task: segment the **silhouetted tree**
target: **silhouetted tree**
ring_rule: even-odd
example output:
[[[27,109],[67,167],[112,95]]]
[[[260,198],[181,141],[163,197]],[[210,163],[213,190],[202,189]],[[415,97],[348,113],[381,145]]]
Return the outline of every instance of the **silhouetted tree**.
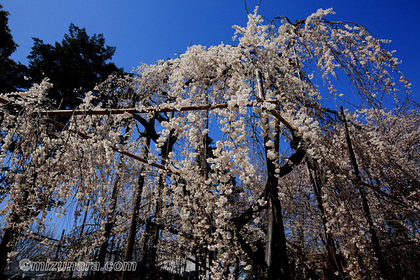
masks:
[[[115,63],[109,62],[114,54],[116,48],[106,45],[103,34],[89,36],[86,32],[85,28],[80,28],[71,23],[69,29],[69,33],[64,35],[64,38],[61,43],[57,42],[53,45],[47,44],[38,38],[34,38],[34,45],[28,58],[31,77],[35,83],[39,83],[43,78],[48,77],[54,86],[49,92],[49,97],[55,101],[57,107],[61,109],[68,108],[73,108],[80,104],[82,99],[87,91],[93,90],[96,84],[104,81],[110,74],[117,73],[122,73],[122,69],[116,67]]]
[[[9,13],[3,9],[2,5],[0,5],[0,91],[1,93],[18,91],[18,89],[25,88],[29,88],[29,83],[25,81],[24,76],[27,70],[26,66],[22,65],[21,63],[17,63],[13,60],[9,58],[18,46],[14,41],[10,30],[8,26],[8,19]]]

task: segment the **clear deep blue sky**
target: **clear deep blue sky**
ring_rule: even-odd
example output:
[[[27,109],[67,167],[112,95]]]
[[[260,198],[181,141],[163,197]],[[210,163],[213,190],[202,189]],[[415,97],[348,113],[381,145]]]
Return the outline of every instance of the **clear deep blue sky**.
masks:
[[[130,71],[142,62],[149,64],[185,51],[190,44],[200,44],[206,46],[217,45],[221,42],[232,45],[233,25],[245,26],[247,19],[243,0],[212,0],[208,1],[198,0],[157,0],[153,1],[133,0],[4,0],[0,2],[9,13],[9,26],[15,41],[20,46],[12,58],[27,65],[27,57],[33,44],[32,37],[36,37],[47,43],[61,41],[71,22],[86,29],[88,34],[103,33],[108,45],[117,47],[113,60],[118,67],[123,67],[125,71]],[[394,41],[386,47],[390,50],[397,50],[396,56],[403,61],[401,68],[407,78],[412,80],[414,93],[419,97],[420,55],[420,1],[414,0],[349,0],[345,1],[331,0],[262,0],[260,14],[270,19],[277,15],[287,16],[293,21],[304,18],[319,8],[334,8],[336,15],[329,19],[334,20],[345,20],[357,22],[365,26],[380,38]],[[248,9],[251,13],[259,0],[248,0]]]

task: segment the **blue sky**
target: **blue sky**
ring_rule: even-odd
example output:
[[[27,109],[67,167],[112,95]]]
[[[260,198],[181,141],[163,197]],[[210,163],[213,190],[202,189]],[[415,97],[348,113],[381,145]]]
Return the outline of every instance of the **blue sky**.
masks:
[[[221,42],[232,45],[233,25],[246,25],[247,18],[243,0],[224,1],[220,0],[205,1],[201,0],[157,0],[153,1],[135,0],[41,0],[36,1],[24,0],[3,0],[1,4],[10,13],[9,26],[15,41],[20,46],[12,58],[25,64],[33,43],[31,37],[37,37],[47,43],[61,41],[71,22],[86,29],[88,34],[103,33],[107,44],[117,48],[113,61],[119,67],[124,67],[124,71],[130,71],[143,62],[149,64],[185,51],[190,44],[199,44],[207,46],[217,45]],[[287,16],[293,21],[304,18],[319,8],[334,8],[336,15],[329,19],[334,20],[345,20],[357,22],[365,26],[380,38],[394,41],[386,47],[390,50],[397,50],[396,56],[403,61],[401,68],[407,78],[412,80],[415,94],[420,88],[418,84],[420,59],[418,52],[420,44],[420,2],[415,0],[355,0],[351,1],[325,0],[276,1],[262,0],[260,14],[270,19],[277,15]],[[248,10],[252,11],[258,0],[248,0]]]
[[[217,45],[221,42],[232,45],[233,25],[246,26],[247,18],[243,0],[206,0],[157,0],[153,1],[135,0],[4,0],[0,2],[9,13],[9,26],[15,41],[20,46],[12,58],[25,64],[33,43],[32,36],[51,44],[62,40],[71,22],[86,29],[89,35],[103,33],[108,45],[117,47],[113,62],[119,67],[124,67],[125,71],[129,71],[143,62],[149,64],[185,51],[190,44],[199,44],[207,46]],[[334,8],[336,15],[329,19],[353,21],[365,26],[380,38],[394,41],[386,47],[390,50],[397,50],[396,56],[404,62],[400,67],[408,79],[412,80],[414,93],[419,97],[420,59],[420,1],[412,0],[349,0],[345,1],[331,0],[276,0],[263,0],[259,13],[269,19],[277,15],[287,16],[292,21],[303,19],[320,8]],[[248,0],[248,8],[251,13],[260,0]],[[62,226],[70,229],[69,221],[73,221],[69,216]],[[58,239],[61,230],[56,231]]]

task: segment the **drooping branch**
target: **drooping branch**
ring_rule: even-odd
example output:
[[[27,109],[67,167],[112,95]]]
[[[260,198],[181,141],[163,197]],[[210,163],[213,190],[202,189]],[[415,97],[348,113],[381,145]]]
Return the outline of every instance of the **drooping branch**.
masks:
[[[140,109],[136,108],[116,109],[104,109],[82,110],[51,110],[39,113],[39,114],[50,116],[82,115],[112,115],[131,114],[158,113],[182,112],[189,111],[211,110],[218,109],[223,109],[228,107],[228,103],[222,103],[220,104],[206,104],[200,105],[182,106],[178,106],[175,104],[167,104],[154,107],[148,107]],[[255,106],[259,104],[264,102],[269,103],[275,103],[275,100],[259,100],[257,101],[252,101],[246,106]]]
[[[347,146],[354,171],[355,175],[355,182],[361,196],[364,213],[366,217],[368,225],[368,229],[370,236],[375,254],[378,262],[379,269],[381,276],[385,279],[389,279],[386,263],[383,254],[378,236],[376,230],[374,226],[373,220],[370,208],[367,198],[367,192],[364,187],[361,183],[362,181],[354,151],[352,143],[350,136],[347,122],[345,116],[344,111],[342,106],[340,106],[341,115],[345,130]]]
[[[177,173],[176,171],[174,172],[174,168],[170,169],[162,165],[155,163],[151,163],[147,160],[145,159],[128,152],[120,149],[114,146],[108,146],[115,152],[117,152],[141,162],[162,170],[164,170],[170,173]],[[80,137],[84,139],[91,139],[92,137],[71,128],[50,118],[46,118],[45,121],[52,124],[61,129],[70,131],[75,133]],[[0,97],[0,103],[7,104],[11,102],[7,100]],[[22,106],[15,104],[13,105],[20,110],[24,109]],[[104,112],[100,113],[104,115]],[[123,110],[125,109],[120,109]],[[85,112],[87,111],[82,111]]]

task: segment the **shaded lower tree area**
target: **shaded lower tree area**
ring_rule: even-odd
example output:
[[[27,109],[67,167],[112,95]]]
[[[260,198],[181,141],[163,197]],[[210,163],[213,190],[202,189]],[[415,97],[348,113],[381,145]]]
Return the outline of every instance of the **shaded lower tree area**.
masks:
[[[178,58],[143,66],[135,76],[111,76],[86,95],[77,109],[50,107],[54,87],[46,79],[24,92],[0,95],[1,170],[2,236],[0,247],[0,264],[2,277],[24,277],[17,264],[26,258],[34,262],[54,261],[89,265],[85,270],[70,269],[61,272],[44,269],[38,274],[47,279],[397,279],[416,279],[419,266],[420,117],[417,100],[410,95],[409,82],[399,75],[398,62],[366,29],[354,23],[329,22],[324,18],[333,11],[320,9],[305,20],[292,23],[285,18],[276,26],[266,24],[258,14],[250,15],[247,27],[237,27],[238,46],[221,45],[213,47],[192,46]],[[341,98],[334,86],[345,76],[363,101],[358,108],[342,108],[325,101],[326,97]]]

